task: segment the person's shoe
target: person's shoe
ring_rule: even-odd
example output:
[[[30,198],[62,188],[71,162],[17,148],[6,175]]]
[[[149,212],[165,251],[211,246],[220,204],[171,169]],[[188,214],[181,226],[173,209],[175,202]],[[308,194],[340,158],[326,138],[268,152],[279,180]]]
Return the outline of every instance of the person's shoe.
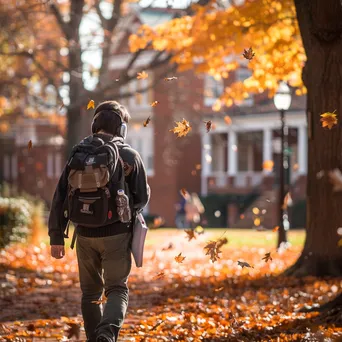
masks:
[[[101,334],[97,337],[96,342],[115,342],[115,339],[108,336],[108,335]]]

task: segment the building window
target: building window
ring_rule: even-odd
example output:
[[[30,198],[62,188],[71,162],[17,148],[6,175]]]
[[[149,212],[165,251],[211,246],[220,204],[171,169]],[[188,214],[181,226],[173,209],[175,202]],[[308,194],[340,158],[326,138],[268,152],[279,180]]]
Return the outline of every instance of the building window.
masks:
[[[4,155],[3,164],[3,171],[4,179],[6,180],[10,180],[10,159],[9,155]]]
[[[138,152],[146,168],[148,175],[152,175],[154,166],[153,164],[154,160],[153,151],[153,127],[152,126],[142,129],[144,130],[136,131],[132,132],[130,138],[126,140],[129,145]]]
[[[236,70],[236,79],[238,82],[242,82],[248,78],[252,75],[252,71],[250,69],[244,68],[240,68]],[[249,107],[254,105],[254,97],[252,94],[248,94],[250,95],[245,99],[242,101],[236,103],[237,105],[243,107],[241,106]]]
[[[49,178],[53,178],[53,154],[51,153],[49,153],[47,157],[47,177]]]
[[[56,153],[55,156],[55,178],[59,178],[61,176],[62,170],[62,158],[61,153]]]
[[[12,155],[11,160],[12,179],[15,180],[17,179],[18,175],[18,166],[17,155]]]
[[[204,105],[207,106],[212,106],[216,101],[223,93],[224,89],[224,85],[222,80],[216,80],[213,76],[209,75],[205,75],[204,80]]]

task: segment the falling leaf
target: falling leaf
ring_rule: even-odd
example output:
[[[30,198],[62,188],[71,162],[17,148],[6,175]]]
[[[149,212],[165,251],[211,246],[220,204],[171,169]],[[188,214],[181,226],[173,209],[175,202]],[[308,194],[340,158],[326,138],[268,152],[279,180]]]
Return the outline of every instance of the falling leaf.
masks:
[[[155,107],[159,102],[157,101],[155,101],[151,103],[151,107]]]
[[[175,76],[171,77],[165,78],[163,79],[167,81],[177,80],[177,77],[173,77]]]
[[[72,339],[70,338],[75,337],[78,341],[80,337],[80,326],[78,324],[74,323],[68,323],[66,324],[70,327],[67,332],[68,334],[68,339]]]
[[[180,253],[179,255],[174,258],[177,263],[182,263],[185,259],[187,257],[183,257],[181,254],[183,253]]]
[[[184,196],[186,196],[188,193],[186,189],[184,188],[181,189],[181,194]]]
[[[243,214],[241,214],[240,217],[241,220],[245,218],[245,215]]]
[[[277,232],[279,230],[279,226],[275,226],[272,230],[273,232]]]
[[[210,260],[213,262],[217,261],[220,257],[219,258],[219,253],[221,253],[221,247],[229,241],[225,238],[222,239],[218,239],[217,241],[209,241],[205,247],[203,248],[206,249],[207,249],[206,255],[210,255]]]
[[[150,123],[151,119],[151,116],[150,116],[144,121],[143,126],[146,127],[148,127],[146,126]]]
[[[192,239],[196,239],[195,233],[194,230],[185,230],[185,231],[187,235],[188,241],[191,241]]]
[[[174,248],[174,246],[172,242],[170,242],[168,246],[163,248],[162,251],[165,251],[170,250]]]
[[[232,120],[231,120],[230,116],[226,115],[224,118],[224,120],[227,125],[231,125],[232,124]]]
[[[29,150],[32,149],[33,146],[32,141],[31,139],[30,141],[29,141],[27,146]]]
[[[213,291],[218,292],[219,292],[223,290],[224,288],[225,287],[222,287],[218,288]]]
[[[265,260],[266,264],[268,261],[272,261],[273,260],[271,256],[271,253],[269,252],[267,253],[266,253],[264,257],[263,256],[262,260]]]
[[[271,160],[267,160],[263,162],[263,169],[266,171],[272,171],[274,166],[274,162]]]
[[[338,242],[338,247],[342,247],[342,237]]]
[[[186,120],[184,119],[180,122],[175,122],[177,126],[170,130],[170,131],[177,135],[179,137],[186,136],[191,130],[192,129],[189,122]]]
[[[246,267],[247,268],[254,268],[254,267],[250,265],[246,262],[244,262],[238,261],[238,265],[242,267],[242,268]]]
[[[92,109],[90,108],[94,109],[95,108],[95,104],[94,100],[90,100],[87,105],[87,110]]]
[[[201,168],[201,164],[196,164],[195,168],[197,169],[195,170],[200,170]]]
[[[251,46],[250,48],[246,50],[247,49],[244,49],[243,56],[244,58],[248,60],[252,60],[255,55],[255,52],[254,54],[253,50]]]
[[[290,196],[290,192],[289,192],[285,195],[283,204],[282,209],[285,210],[289,207],[287,206],[291,206],[293,202],[292,199],[291,194]]]
[[[137,79],[144,79],[148,78],[148,74],[144,71],[143,71],[140,73],[141,72],[137,73]]]
[[[92,303],[100,305],[100,304],[104,304],[107,303],[107,297],[106,297],[104,292],[103,292],[99,300],[95,301],[92,301]]]
[[[60,111],[64,108],[64,104],[63,102],[59,108],[59,112]]]
[[[197,171],[196,170],[192,170],[191,173],[192,176],[196,176],[197,175]]]
[[[328,127],[329,130],[331,130],[335,124],[336,126],[338,121],[337,116],[337,114],[335,114],[335,110],[334,112],[327,112],[320,115],[321,117],[320,121],[322,122],[322,127]]]
[[[210,120],[208,121],[204,121],[204,122],[206,126],[207,133],[209,133],[212,127],[212,121]]]
[[[160,272],[153,278],[156,279],[160,279],[164,277],[165,275],[165,273],[164,272]]]

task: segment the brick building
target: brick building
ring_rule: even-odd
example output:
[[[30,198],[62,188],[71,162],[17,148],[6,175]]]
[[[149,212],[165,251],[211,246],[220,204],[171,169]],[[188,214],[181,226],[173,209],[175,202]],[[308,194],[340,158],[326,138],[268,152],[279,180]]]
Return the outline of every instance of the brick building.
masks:
[[[276,224],[275,206],[277,193],[280,144],[279,139],[280,119],[271,99],[265,94],[252,95],[241,103],[217,113],[212,111],[211,107],[228,82],[235,78],[241,80],[248,78],[250,72],[241,59],[241,66],[225,83],[218,81],[207,75],[197,75],[190,71],[175,75],[178,80],[168,81],[164,79],[165,66],[150,73],[147,79],[139,80],[135,79],[123,88],[136,92],[135,96],[120,101],[130,110],[132,118],[129,127],[127,142],[140,153],[145,164],[152,191],[152,199],[144,212],[163,216],[168,226],[174,226],[176,212],[175,205],[180,199],[179,189],[185,188],[191,192],[196,192],[208,199],[206,217],[221,215],[221,220],[212,225],[221,226],[251,227],[255,217],[251,213],[253,207],[263,208],[263,225],[270,226]],[[28,119],[15,125],[8,135],[1,134],[5,149],[1,152],[0,179],[17,185],[20,189],[40,196],[49,203],[63,165],[63,138],[57,127],[44,120]],[[305,98],[294,97],[286,118],[289,135],[289,166],[287,175],[293,200],[298,201],[304,198],[307,167],[307,146],[305,109]],[[139,9],[134,6],[132,12],[121,24],[121,32],[113,43],[110,65],[113,79],[129,62],[128,36],[142,24],[156,25],[171,19],[174,14],[173,9]],[[191,122],[192,130],[186,137],[178,138],[170,131],[174,126],[174,122],[184,118]],[[149,50],[141,54],[132,67],[132,74],[151,62],[155,53]],[[204,123],[207,119],[212,121],[215,127],[207,134]],[[262,169],[264,161],[275,161],[273,170]],[[140,94],[139,90],[147,86],[150,82],[155,85],[147,92]],[[27,143],[31,139],[35,148],[28,152]],[[152,120],[146,128],[142,124],[149,116]],[[228,115],[232,122],[229,126],[223,118]],[[153,101],[159,101],[155,107],[150,106]],[[254,199],[247,205],[249,197]]]

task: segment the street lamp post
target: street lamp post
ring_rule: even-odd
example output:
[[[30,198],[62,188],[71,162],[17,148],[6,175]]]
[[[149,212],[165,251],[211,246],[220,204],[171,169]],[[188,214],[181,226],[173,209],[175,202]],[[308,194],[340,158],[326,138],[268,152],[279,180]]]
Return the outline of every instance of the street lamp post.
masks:
[[[281,142],[280,161],[279,180],[280,184],[279,189],[279,220],[278,241],[277,245],[278,247],[283,243],[287,243],[287,234],[284,225],[284,210],[285,188],[284,180],[285,172],[285,168],[289,168],[288,167],[287,151],[285,155],[285,148],[288,149],[288,127],[285,126],[285,112],[289,109],[291,102],[291,92],[289,86],[284,82],[280,82],[279,87],[274,97],[274,102],[275,106],[280,113],[281,125]]]

